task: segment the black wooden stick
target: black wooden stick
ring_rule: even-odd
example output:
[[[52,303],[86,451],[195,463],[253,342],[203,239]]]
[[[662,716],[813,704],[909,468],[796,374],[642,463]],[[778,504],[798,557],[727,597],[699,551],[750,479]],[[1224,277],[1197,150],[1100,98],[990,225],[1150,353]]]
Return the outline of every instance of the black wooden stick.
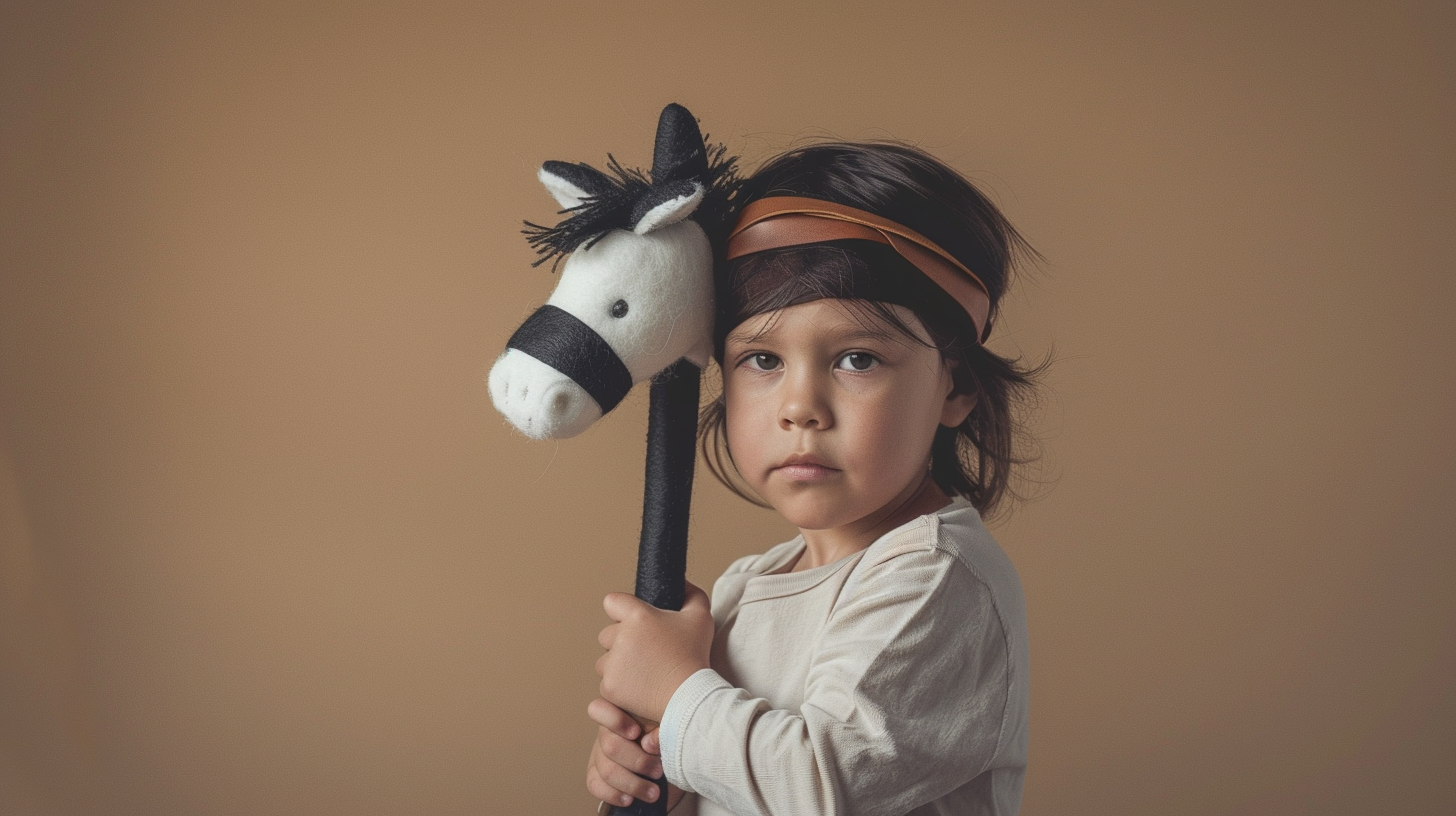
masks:
[[[701,370],[688,360],[681,360],[654,378],[650,393],[643,513],[635,591],[637,597],[661,609],[680,610],[684,601],[687,539],[695,457]],[[665,778],[656,780],[660,793],[657,802],[633,801],[632,805],[612,809],[618,816],[662,816],[666,813],[667,785]]]
[[[680,610],[683,605],[689,516],[694,471],[696,435],[701,371],[689,361],[681,360],[653,379],[650,397],[643,512],[635,591],[637,597],[661,609]]]

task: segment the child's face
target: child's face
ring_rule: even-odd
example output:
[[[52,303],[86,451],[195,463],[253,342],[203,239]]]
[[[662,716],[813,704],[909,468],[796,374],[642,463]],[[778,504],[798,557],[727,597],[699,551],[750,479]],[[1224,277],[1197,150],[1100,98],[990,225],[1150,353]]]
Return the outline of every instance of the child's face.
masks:
[[[919,487],[926,476],[932,439],[939,424],[959,425],[975,402],[969,395],[952,395],[952,372],[936,349],[911,341],[873,318],[853,312],[842,302],[826,298],[751,317],[727,336],[723,361],[728,445],[735,465],[749,485],[792,524],[804,530],[828,530],[856,524],[903,500]],[[892,306],[902,319],[925,337],[919,322],[908,309]]]

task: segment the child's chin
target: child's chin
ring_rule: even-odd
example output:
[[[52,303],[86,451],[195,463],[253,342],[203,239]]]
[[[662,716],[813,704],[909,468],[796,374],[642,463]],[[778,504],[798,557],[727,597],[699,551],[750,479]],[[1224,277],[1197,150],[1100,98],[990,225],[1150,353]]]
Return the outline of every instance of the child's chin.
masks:
[[[799,496],[786,501],[774,504],[774,508],[792,525],[802,530],[825,530],[839,527],[857,520],[857,515],[846,508],[839,506],[835,503],[805,496]]]

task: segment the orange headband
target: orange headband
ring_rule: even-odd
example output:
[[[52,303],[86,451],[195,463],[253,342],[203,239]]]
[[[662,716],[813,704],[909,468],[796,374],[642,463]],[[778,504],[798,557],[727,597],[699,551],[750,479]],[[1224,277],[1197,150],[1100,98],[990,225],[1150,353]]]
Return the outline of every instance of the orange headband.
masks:
[[[947,252],[920,234],[892,221],[862,210],[828,201],[796,196],[780,196],[758,199],[745,206],[729,237],[726,260],[765,250],[844,239],[862,239],[888,245],[927,276],[963,307],[975,326],[979,339],[984,341],[988,328],[990,300],[986,287],[976,275]]]

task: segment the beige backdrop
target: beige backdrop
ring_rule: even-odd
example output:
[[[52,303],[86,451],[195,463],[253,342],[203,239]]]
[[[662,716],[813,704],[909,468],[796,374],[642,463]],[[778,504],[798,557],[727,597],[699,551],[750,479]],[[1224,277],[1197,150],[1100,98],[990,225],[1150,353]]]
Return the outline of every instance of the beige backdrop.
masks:
[[[996,347],[1034,357],[1057,351],[1036,428],[1044,444],[1042,495],[996,528],[1027,586],[1033,641],[1033,732],[1025,814],[1449,813],[1456,802],[1456,547],[1456,366],[1452,366],[1456,191],[1456,17],[1450,4],[1065,2],[587,3],[202,4],[5,2],[0,23],[0,813],[22,815],[589,813],[583,780],[601,594],[630,585],[640,499],[643,393],[578,440],[535,444],[511,432],[490,406],[482,378],[507,336],[552,286],[518,233],[521,218],[550,219],[554,208],[532,175],[543,159],[646,161],[657,110],[679,100],[752,165],[799,139],[896,136],[924,146],[986,186],[1049,260],[1009,301]],[[782,522],[702,482],[694,517],[690,576],[706,584],[733,558],[788,535]]]

